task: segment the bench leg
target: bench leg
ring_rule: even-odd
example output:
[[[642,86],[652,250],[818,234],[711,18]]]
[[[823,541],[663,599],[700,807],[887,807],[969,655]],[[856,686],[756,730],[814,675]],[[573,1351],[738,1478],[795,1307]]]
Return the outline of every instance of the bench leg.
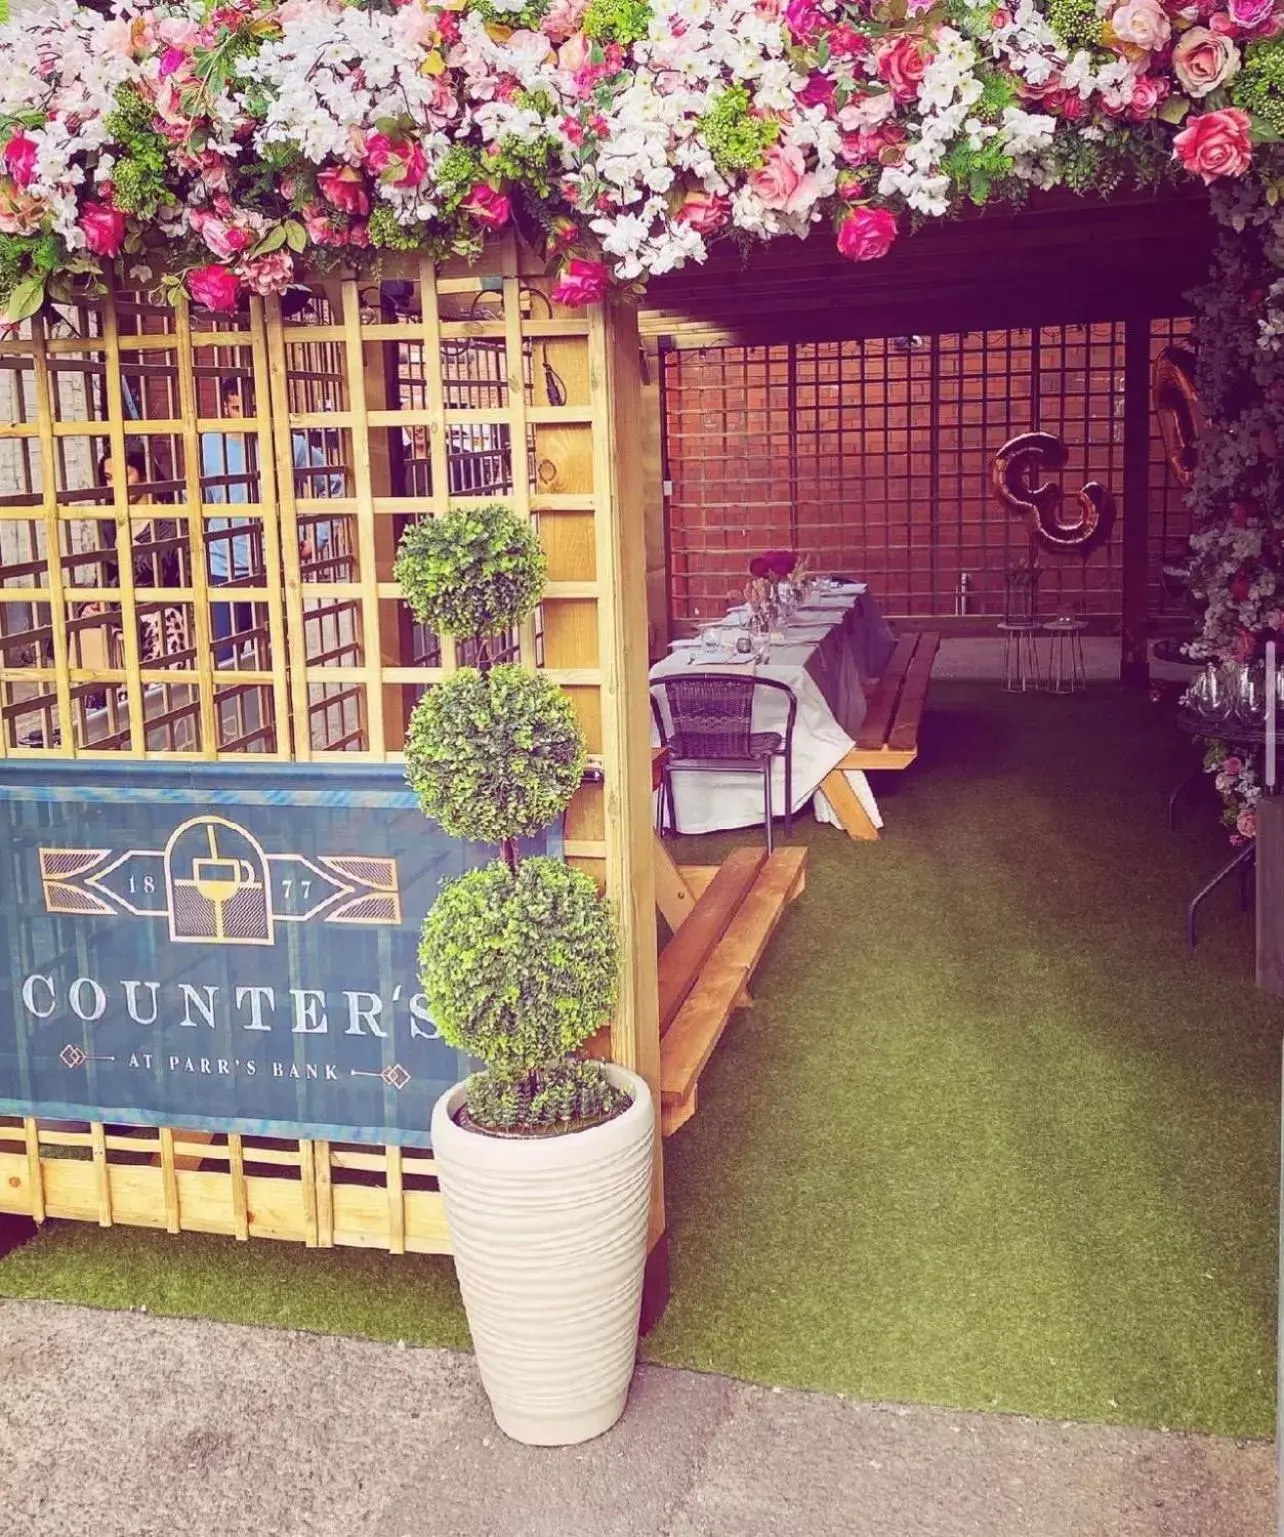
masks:
[[[849,836],[856,841],[877,841],[879,833],[847,780],[845,773],[840,769],[834,769],[823,780],[821,787],[829,802]]]
[[[653,838],[653,853],[656,905],[672,932],[676,933],[694,908],[696,897],[660,837]]]

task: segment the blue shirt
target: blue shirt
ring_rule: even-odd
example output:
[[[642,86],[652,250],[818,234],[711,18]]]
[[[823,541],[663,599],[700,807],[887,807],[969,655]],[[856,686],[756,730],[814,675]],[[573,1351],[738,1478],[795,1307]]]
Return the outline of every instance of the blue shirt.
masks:
[[[245,436],[238,432],[206,432],[201,439],[202,479],[221,479],[228,483],[203,486],[203,500],[211,504],[251,502],[251,484],[257,474],[249,468]],[[251,575],[252,543],[248,536],[216,539],[208,545],[210,579],[218,584]],[[305,433],[297,431],[292,434],[293,463],[297,469],[324,468],[328,464],[322,449],[311,447]],[[327,477],[305,477],[302,496],[307,499],[341,497],[344,493],[344,477],[337,472]],[[208,520],[207,529],[214,533],[225,533],[230,529],[249,526],[249,519],[216,518]],[[317,542],[324,544],[331,541],[331,524],[317,525]]]

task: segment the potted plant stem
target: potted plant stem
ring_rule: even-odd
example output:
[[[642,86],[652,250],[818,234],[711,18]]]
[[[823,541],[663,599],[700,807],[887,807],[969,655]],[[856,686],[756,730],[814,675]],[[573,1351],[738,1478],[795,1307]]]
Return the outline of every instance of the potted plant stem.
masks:
[[[469,643],[477,665],[461,667],[416,705],[407,739],[407,776],[426,813],[460,838],[499,844],[499,857],[446,885],[425,921],[420,952],[422,984],[442,1037],[485,1065],[441,1098],[432,1113],[432,1140],[459,1279],[484,1385],[500,1429],[518,1441],[549,1446],[583,1441],[608,1429],[622,1413],[634,1365],[644,1269],[655,1112],[646,1081],[624,1069],[575,1056],[615,1007],[619,949],[613,921],[592,880],[553,857],[519,855],[519,840],[536,834],[563,812],[582,780],[585,743],[567,696],[542,674],[491,659],[493,642],[532,613],[542,588],[544,561],[531,527],[500,505],[454,512],[408,529],[397,562],[401,586],[419,622]]]

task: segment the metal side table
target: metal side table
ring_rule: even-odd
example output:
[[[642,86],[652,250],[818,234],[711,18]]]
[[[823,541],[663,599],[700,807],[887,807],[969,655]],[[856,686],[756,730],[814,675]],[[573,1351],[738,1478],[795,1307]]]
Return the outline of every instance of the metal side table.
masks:
[[[1043,688],[1042,677],[1036,640],[1045,626],[1039,621],[1003,621],[996,627],[1004,637],[1004,690],[1010,692],[1024,692]]]

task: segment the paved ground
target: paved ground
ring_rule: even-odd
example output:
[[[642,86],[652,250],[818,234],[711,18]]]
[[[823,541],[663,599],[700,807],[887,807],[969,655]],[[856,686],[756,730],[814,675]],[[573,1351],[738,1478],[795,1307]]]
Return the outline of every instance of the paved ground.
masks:
[[[495,1537],[974,1537],[1269,1537],[1274,1531],[1274,1450],[1265,1444],[849,1402],[663,1369],[640,1370],[625,1418],[612,1434],[580,1448],[540,1453],[508,1443],[492,1426],[471,1357],[342,1339],[26,1303],[0,1302],[0,1532],[18,1537]]]

